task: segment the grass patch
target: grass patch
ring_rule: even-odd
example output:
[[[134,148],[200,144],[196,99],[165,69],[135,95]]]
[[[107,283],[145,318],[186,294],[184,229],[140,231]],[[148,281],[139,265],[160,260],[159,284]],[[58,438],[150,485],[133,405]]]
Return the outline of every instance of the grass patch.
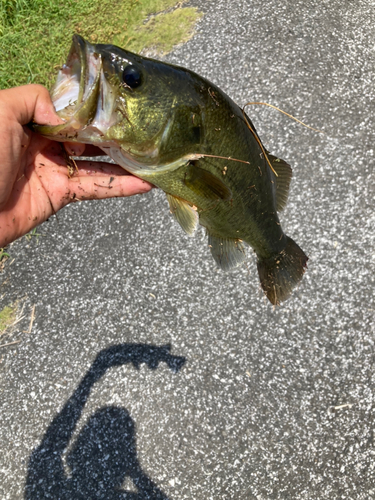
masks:
[[[2,272],[4,268],[5,263],[8,259],[10,256],[10,255],[6,250],[8,249],[4,248],[0,248],[0,272]]]
[[[0,262],[4,259],[6,259],[10,257],[11,256],[7,253],[6,248],[0,248]]]
[[[72,34],[78,33],[93,43],[113,43],[135,52],[139,52],[149,49],[155,49],[165,53],[175,45],[186,41],[191,35],[195,23],[202,15],[194,8],[177,8],[171,11],[177,4],[177,0],[1,0],[0,7],[0,89],[28,83],[40,83],[50,87],[58,69],[65,61],[71,42]],[[155,14],[165,12],[159,16]]]
[[[154,16],[145,24],[138,28],[132,30],[134,34],[132,39],[129,40],[129,50],[137,52],[147,52],[151,49],[153,53],[166,53],[172,50],[176,43],[186,43],[191,37],[196,20],[202,16],[193,8],[180,8],[170,12]],[[119,43],[117,44],[121,45],[121,41],[118,37]]]
[[[39,237],[44,235],[37,232],[37,228],[34,228],[34,229],[25,235],[25,238],[30,242],[34,237],[36,240],[37,245],[39,242]]]
[[[16,318],[16,307],[14,306],[5,306],[0,313],[0,335],[4,334],[8,327],[9,327],[15,322]]]

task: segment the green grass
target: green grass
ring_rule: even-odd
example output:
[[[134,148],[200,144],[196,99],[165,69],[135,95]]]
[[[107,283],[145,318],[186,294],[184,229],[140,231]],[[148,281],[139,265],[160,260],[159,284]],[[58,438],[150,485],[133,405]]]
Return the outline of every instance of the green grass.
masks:
[[[180,8],[171,12],[152,17],[147,23],[138,28],[130,30],[134,37],[129,42],[129,50],[139,52],[144,47],[150,48],[159,53],[166,53],[170,51],[176,43],[183,43],[189,40],[192,32],[192,28],[195,24],[199,15],[195,9],[191,8]],[[120,46],[124,46],[123,41],[119,35],[114,41]]]
[[[44,235],[37,232],[37,228],[34,228],[34,229],[25,235],[25,238],[30,242],[34,237],[36,240],[37,245],[39,242],[39,237]]]
[[[1,0],[0,7],[0,89],[28,83],[41,83],[47,86],[51,85],[59,67],[65,62],[71,42],[72,34],[78,33],[93,43],[113,43],[134,52],[151,49],[160,53],[166,53],[175,45],[186,41],[192,33],[195,23],[201,14],[192,8],[180,8],[168,11],[177,5],[177,0]]]
[[[2,335],[6,331],[8,327],[12,325],[16,319],[16,307],[12,306],[5,306],[0,313],[0,335]]]
[[[0,248],[0,274],[3,270],[5,265],[5,262],[9,259],[10,255],[7,251],[7,249],[5,248]]]
[[[0,248],[0,262],[4,259],[9,258],[10,256],[7,252],[5,248]]]

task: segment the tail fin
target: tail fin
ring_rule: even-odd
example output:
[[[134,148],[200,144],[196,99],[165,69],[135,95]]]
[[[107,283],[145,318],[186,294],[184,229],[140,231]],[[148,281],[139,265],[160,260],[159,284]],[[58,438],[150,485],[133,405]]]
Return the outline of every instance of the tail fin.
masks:
[[[289,297],[293,289],[302,278],[305,270],[308,258],[296,243],[290,238],[286,236],[287,242],[286,247],[278,254],[268,259],[259,260],[257,266],[261,285],[272,305],[278,305]]]

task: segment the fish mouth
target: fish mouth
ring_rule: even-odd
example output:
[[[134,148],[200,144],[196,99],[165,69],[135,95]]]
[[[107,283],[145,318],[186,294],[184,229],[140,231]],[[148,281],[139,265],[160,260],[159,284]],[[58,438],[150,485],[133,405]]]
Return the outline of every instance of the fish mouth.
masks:
[[[63,119],[69,121],[74,118],[83,124],[87,124],[90,118],[95,114],[98,100],[98,93],[100,85],[100,76],[102,65],[102,58],[95,50],[94,46],[86,42],[83,38],[78,35],[74,35],[72,45],[66,62],[60,70],[57,76],[56,82],[51,90],[51,97],[58,115]]]
[[[65,123],[54,127],[44,126],[33,127],[41,134],[49,137],[53,136],[55,140],[66,141],[79,141],[85,143],[98,143],[103,141],[103,137],[106,131],[111,124],[113,113],[113,99],[110,95],[110,90],[103,71],[103,62],[101,54],[97,51],[95,46],[90,44],[79,35],[74,35],[71,48],[66,62],[59,71],[55,83],[50,92],[52,101],[58,115],[63,119]]]

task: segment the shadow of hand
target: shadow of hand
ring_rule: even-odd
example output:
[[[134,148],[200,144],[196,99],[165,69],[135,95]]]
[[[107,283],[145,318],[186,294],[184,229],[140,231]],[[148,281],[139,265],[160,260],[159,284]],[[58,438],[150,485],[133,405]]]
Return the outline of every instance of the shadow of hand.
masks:
[[[173,372],[178,372],[185,362],[185,358],[177,356],[170,355],[171,345],[159,346],[140,344],[121,344],[112,346],[100,352],[96,358],[90,370],[98,376],[104,372],[110,367],[123,365],[131,362],[135,368],[139,369],[139,366],[143,363],[147,364],[149,368],[155,370],[158,366],[160,362],[165,362]]]

